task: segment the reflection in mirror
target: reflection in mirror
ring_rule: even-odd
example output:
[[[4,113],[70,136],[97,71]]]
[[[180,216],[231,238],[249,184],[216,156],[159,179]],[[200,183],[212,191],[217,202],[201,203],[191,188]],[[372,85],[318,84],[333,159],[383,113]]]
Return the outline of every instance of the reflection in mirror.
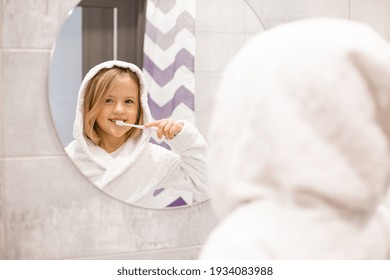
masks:
[[[212,100],[220,74],[229,59],[244,43],[251,33],[259,31],[258,21],[243,1],[234,1],[229,8],[240,14],[242,26],[228,25],[219,18],[205,16],[213,8],[217,10],[227,2],[220,0],[214,2],[214,6],[205,0],[168,1],[148,0],[146,6],[141,4],[147,1],[118,1],[83,0],[71,13],[64,25],[53,52],[49,80],[49,97],[53,119],[60,139],[70,157],[83,174],[107,194],[126,202],[143,207],[162,208],[191,205],[206,200],[206,143],[204,139],[212,106]],[[146,125],[147,129],[131,128],[130,124]],[[233,42],[221,46],[221,40]],[[118,125],[115,121],[123,121],[125,126]],[[218,39],[210,44],[211,36]],[[126,16],[132,20],[122,20]],[[195,18],[195,2],[197,13]],[[248,21],[249,14],[253,17]]]

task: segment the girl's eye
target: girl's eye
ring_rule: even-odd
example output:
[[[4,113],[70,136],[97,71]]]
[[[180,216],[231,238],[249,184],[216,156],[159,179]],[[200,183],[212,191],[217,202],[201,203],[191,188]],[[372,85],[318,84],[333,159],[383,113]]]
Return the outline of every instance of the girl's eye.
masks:
[[[129,104],[133,104],[134,103],[133,100],[128,99],[128,100],[125,101],[125,103]]]
[[[106,104],[110,104],[114,101],[111,99],[106,99],[105,102]]]

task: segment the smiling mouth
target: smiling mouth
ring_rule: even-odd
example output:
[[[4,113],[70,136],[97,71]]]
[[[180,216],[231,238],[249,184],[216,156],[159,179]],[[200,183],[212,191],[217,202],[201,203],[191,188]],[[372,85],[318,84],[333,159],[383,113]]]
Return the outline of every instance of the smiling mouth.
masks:
[[[116,121],[121,121],[125,123],[127,120],[119,119],[109,119],[109,121],[112,121],[110,122],[116,123]]]

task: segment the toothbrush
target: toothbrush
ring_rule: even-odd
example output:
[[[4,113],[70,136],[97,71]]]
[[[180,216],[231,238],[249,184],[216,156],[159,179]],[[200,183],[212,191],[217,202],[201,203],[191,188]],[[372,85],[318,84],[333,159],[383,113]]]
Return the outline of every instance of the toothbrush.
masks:
[[[136,128],[150,130],[155,131],[158,129],[155,127],[146,127],[142,125],[138,125],[126,123],[122,121],[116,121],[115,124],[119,126],[127,126],[134,127]]]

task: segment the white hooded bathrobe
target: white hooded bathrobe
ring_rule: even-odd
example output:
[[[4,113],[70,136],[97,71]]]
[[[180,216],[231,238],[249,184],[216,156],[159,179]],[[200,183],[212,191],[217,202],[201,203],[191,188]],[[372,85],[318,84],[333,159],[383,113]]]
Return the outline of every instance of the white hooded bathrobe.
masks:
[[[140,86],[141,105],[144,112],[143,120],[145,124],[151,121],[151,116],[147,101],[147,93],[145,79],[141,70],[133,64],[121,61],[106,61],[92,68],[86,75],[80,87],[73,134],[75,140],[68,145],[65,150],[70,157],[83,174],[87,177],[98,187],[110,195],[126,202],[141,206],[156,208],[161,208],[178,205],[189,204],[203,200],[207,197],[205,193],[206,177],[206,157],[207,145],[204,139],[193,125],[185,121],[182,131],[172,139],[165,139],[172,150],[168,150],[158,145],[150,143],[150,130],[143,130],[140,138],[135,142],[128,140],[115,158],[99,147],[94,144],[84,135],[83,112],[84,91],[89,80],[93,77],[102,69],[116,66],[129,69],[138,75]]]
[[[390,162],[390,45],[368,26],[343,20],[311,19],[279,26],[254,36],[231,61],[223,75],[216,99],[215,113],[210,125],[209,136],[210,192],[213,207],[221,221],[208,238],[200,255],[202,259],[390,259],[390,198],[389,194]]]

